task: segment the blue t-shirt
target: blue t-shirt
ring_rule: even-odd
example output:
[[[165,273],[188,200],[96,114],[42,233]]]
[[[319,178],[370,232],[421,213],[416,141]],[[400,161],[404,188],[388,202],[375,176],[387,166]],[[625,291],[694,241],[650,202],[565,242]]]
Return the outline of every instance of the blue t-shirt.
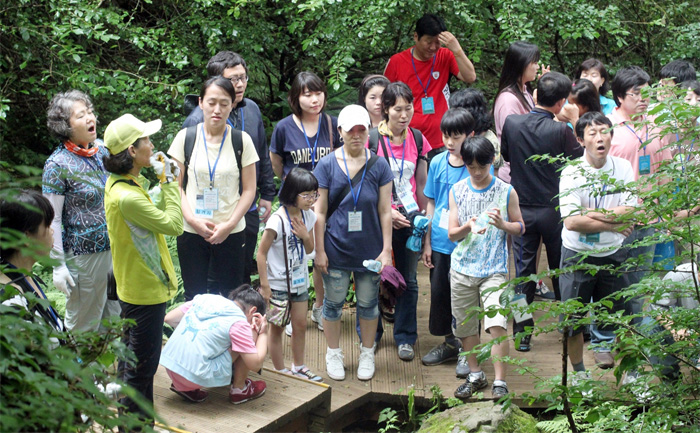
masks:
[[[426,184],[424,190],[424,196],[435,201],[435,210],[431,224],[431,246],[434,251],[445,254],[451,254],[457,244],[449,240],[447,230],[440,227],[440,220],[444,210],[449,210],[449,190],[458,182],[469,177],[469,173],[465,165],[458,167],[452,166],[448,161],[450,152],[445,152],[433,158],[430,165]]]
[[[71,152],[62,144],[56,149],[46,161],[42,178],[42,193],[65,196],[61,218],[63,227],[62,234],[64,252],[72,251],[76,255],[89,254],[108,251],[110,247],[106,223],[104,203],[104,188],[108,174],[105,170],[102,159],[109,152],[99,140],[95,144],[99,146],[98,152],[91,157],[82,157]]]
[[[307,137],[308,144],[301,129],[295,122],[292,115],[284,118],[276,125],[271,138],[270,152],[280,155],[283,161],[283,177],[285,177],[291,169],[297,166],[313,171],[315,166],[324,156],[329,154],[336,148],[341,146],[340,139],[337,128],[337,118],[330,115],[331,123],[331,128],[333,132],[332,147],[329,137],[329,127],[328,120],[329,116],[322,114],[319,131],[313,137]],[[316,152],[312,162],[312,154],[317,136]]]
[[[393,175],[390,167],[384,158],[380,157],[366,173],[359,196],[356,211],[362,212],[362,231],[348,232],[348,213],[355,209],[352,193],[348,193],[326,223],[325,240],[325,249],[330,267],[351,271],[366,271],[362,264],[363,260],[375,259],[381,252],[383,248],[383,240],[380,220],[377,208],[379,197],[379,188],[393,181]],[[331,153],[320,160],[314,171],[320,188],[328,189],[329,204],[335,200],[345,188],[348,183],[348,177],[341,168],[336,159],[335,153]],[[372,153],[367,151],[368,157]]]

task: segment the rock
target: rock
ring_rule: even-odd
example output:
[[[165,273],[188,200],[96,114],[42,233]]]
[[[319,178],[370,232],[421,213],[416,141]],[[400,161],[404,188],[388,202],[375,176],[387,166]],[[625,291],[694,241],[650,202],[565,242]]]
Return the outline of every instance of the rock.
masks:
[[[503,406],[490,402],[483,402],[467,403],[434,415],[424,421],[419,432],[432,433],[537,433],[536,422],[534,417],[524,412],[514,405],[503,411]]]

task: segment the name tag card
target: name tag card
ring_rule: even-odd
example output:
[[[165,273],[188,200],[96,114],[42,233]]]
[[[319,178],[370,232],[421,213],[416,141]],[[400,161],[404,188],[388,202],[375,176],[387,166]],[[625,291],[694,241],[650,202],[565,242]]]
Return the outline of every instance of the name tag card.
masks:
[[[301,265],[297,265],[292,267],[292,283],[291,285],[293,290],[301,291],[303,292],[307,287],[307,276],[305,267]]]
[[[447,209],[442,209],[440,218],[439,223],[439,227],[445,230],[448,230],[449,226],[449,210]]]
[[[422,109],[422,113],[425,114],[434,114],[435,112],[434,102],[433,97],[425,97],[421,99]]]
[[[362,231],[362,211],[352,211],[348,213],[348,232],[358,232]]]
[[[640,155],[639,158],[639,174],[642,175],[650,174],[650,155]]]
[[[194,212],[196,217],[208,219],[213,219],[213,210],[206,209],[205,204],[205,198],[203,194],[198,194],[196,197],[195,208]]]
[[[204,209],[210,210],[215,211],[213,210],[218,210],[218,188],[208,188],[203,191],[203,197]]]

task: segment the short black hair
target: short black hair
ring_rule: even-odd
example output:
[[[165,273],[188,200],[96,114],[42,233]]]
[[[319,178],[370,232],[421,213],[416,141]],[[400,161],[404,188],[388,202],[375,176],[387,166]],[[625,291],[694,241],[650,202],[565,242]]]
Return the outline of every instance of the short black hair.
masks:
[[[35,234],[41,226],[49,227],[54,219],[54,210],[50,202],[41,193],[31,190],[21,190],[14,194],[11,193],[0,199],[0,231],[4,232],[2,237],[3,241],[0,245],[0,258],[6,261],[18,252],[17,248],[7,246],[14,243],[4,241],[14,238],[16,234],[21,236],[27,233]],[[11,231],[15,231],[14,235]]]
[[[689,61],[680,59],[672,61],[664,66],[661,70],[659,74],[660,79],[672,79],[676,85],[677,84],[686,81],[697,79],[695,68],[693,66]]]
[[[433,36],[433,37],[438,35],[442,32],[448,30],[442,18],[436,15],[425,13],[421,18],[416,21],[415,32],[419,40],[423,35]]]
[[[492,164],[496,155],[495,147],[488,139],[482,136],[473,136],[466,139],[462,145],[460,153],[463,160],[466,165],[470,165],[472,162],[476,161],[479,165],[484,166]]]
[[[440,129],[443,134],[448,135],[456,135],[463,134],[468,135],[474,131],[475,122],[473,116],[465,108],[453,107],[446,111],[441,120]]]
[[[229,294],[228,299],[232,301],[236,301],[242,304],[245,309],[255,306],[258,313],[264,316],[266,314],[267,304],[260,293],[247,284],[243,284],[235,289]]]
[[[603,63],[599,60],[595,58],[590,58],[581,63],[574,75],[574,79],[580,79],[583,72],[593,69],[597,70],[602,78],[604,79],[604,83],[602,85],[599,90],[600,95],[605,95],[610,89],[610,77]]]
[[[367,75],[363,80],[360,85],[358,89],[358,105],[366,108],[365,99],[370,90],[374,87],[379,86],[386,88],[390,84],[390,80],[383,75],[375,74],[373,75]]]
[[[578,79],[575,80],[571,89],[570,97],[574,99],[577,105],[580,105],[586,107],[586,112],[593,111],[603,112],[600,102],[599,92],[594,83],[587,79]]]
[[[614,101],[618,107],[621,105],[621,100],[624,99],[626,93],[631,89],[635,89],[650,83],[650,76],[641,68],[637,66],[629,66],[620,69],[617,73],[612,81],[611,86]]]
[[[571,92],[572,84],[571,80],[563,74],[556,72],[550,72],[543,75],[539,80],[537,86],[537,94],[538,104],[544,107],[551,107],[561,100],[567,98]]]
[[[112,155],[111,153],[103,156],[103,165],[108,172],[120,175],[127,174],[133,167],[133,157],[128,153],[129,145],[127,148],[116,154]],[[139,137],[132,145],[136,148],[140,147],[141,142]]]
[[[248,72],[247,64],[244,59],[237,53],[230,51],[220,51],[211,58],[207,64],[207,73],[210,78],[215,76],[222,75],[225,69],[232,68],[239,65],[243,66],[247,76]]]
[[[577,138],[583,140],[586,127],[593,125],[605,125],[612,129],[612,123],[610,119],[601,112],[593,111],[589,111],[581,116],[578,121],[576,125],[575,130]],[[614,131],[611,129],[610,133],[611,137]]]
[[[475,135],[479,135],[491,129],[493,125],[493,119],[490,112],[490,108],[486,99],[482,91],[474,88],[467,88],[454,93],[450,96],[449,103],[450,107],[460,107],[469,111],[475,121],[474,130]]]
[[[318,190],[318,182],[315,176],[309,170],[299,167],[294,167],[287,175],[285,178],[279,194],[279,203],[286,206],[296,206],[297,195],[305,191],[314,191]]]
[[[400,98],[405,100],[409,104],[413,104],[413,94],[409,86],[401,81],[397,81],[389,84],[385,89],[382,95],[383,118],[388,121],[388,110],[397,103]]]
[[[311,92],[324,92],[324,103],[322,109],[325,109],[328,98],[327,88],[325,84],[314,72],[304,71],[296,75],[289,90],[287,100],[293,114],[300,118],[302,117],[302,110],[299,101],[299,97],[306,89]]]
[[[680,87],[685,90],[689,90],[693,91],[696,95],[700,96],[700,83],[696,80],[686,80],[686,81],[681,82]]]
[[[207,90],[213,85],[215,85],[221,88],[231,97],[232,101],[235,101],[236,97],[235,89],[233,85],[230,80],[223,77],[223,76],[218,75],[209,78],[204,82],[201,88],[199,97],[203,100]]]

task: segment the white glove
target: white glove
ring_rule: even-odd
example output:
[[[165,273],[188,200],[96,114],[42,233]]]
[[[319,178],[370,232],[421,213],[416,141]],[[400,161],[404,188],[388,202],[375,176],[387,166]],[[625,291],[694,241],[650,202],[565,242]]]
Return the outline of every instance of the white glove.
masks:
[[[171,160],[161,151],[160,151],[155,154],[151,156],[150,161],[151,165],[156,173],[160,181],[160,183],[171,182],[176,178],[179,173],[179,167]],[[173,166],[177,167],[177,173],[173,173]]]
[[[67,297],[70,296],[71,288],[75,287],[75,283],[66,265],[64,264],[53,268],[53,280],[54,286],[66,295]]]

